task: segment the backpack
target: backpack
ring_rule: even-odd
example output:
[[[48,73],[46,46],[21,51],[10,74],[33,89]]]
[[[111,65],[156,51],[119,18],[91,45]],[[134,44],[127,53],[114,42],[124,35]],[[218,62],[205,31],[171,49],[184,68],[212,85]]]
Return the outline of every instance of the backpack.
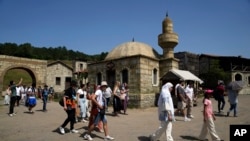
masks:
[[[65,97],[62,97],[59,101],[59,106],[60,104],[63,108],[64,106],[64,99],[63,98]]]

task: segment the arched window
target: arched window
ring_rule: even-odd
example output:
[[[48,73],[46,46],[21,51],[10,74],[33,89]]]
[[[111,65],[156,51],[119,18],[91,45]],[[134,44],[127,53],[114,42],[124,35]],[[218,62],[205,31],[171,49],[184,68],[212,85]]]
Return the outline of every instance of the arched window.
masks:
[[[122,76],[121,81],[123,83],[128,83],[126,84],[130,83],[128,81],[128,70],[127,69],[123,69],[122,71],[122,75],[120,76]]]
[[[158,71],[155,67],[152,71],[152,83],[153,85],[157,85],[158,79]]]
[[[99,73],[97,73],[97,78],[96,76],[97,80],[95,81],[97,81],[97,85],[100,85],[102,80],[102,75],[99,71]]]
[[[237,81],[241,81],[242,79],[242,75],[240,74],[236,74],[235,77],[236,82]]]

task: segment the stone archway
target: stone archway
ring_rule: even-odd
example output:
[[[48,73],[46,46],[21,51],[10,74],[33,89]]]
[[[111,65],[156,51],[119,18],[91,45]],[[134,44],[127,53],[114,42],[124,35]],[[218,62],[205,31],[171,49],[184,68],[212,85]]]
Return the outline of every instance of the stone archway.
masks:
[[[12,69],[22,69],[28,72],[28,73],[31,77],[33,82],[34,82],[38,85],[43,84],[46,82],[47,64],[47,61],[45,60],[32,59],[17,57],[2,55],[0,55],[0,84],[3,84],[4,80],[4,77],[7,72],[8,71]],[[4,90],[3,89],[3,85],[0,85],[0,91]]]
[[[38,84],[39,84],[37,81],[35,72],[30,68],[26,67],[18,66],[14,66],[7,68],[3,71],[2,72],[0,80],[0,81],[2,85],[4,81],[4,77],[8,71],[10,71],[16,69],[21,69],[27,72],[31,78],[32,80],[31,84],[30,85],[33,83]],[[3,84],[2,87],[0,88],[1,90],[0,91],[3,90],[4,86]]]

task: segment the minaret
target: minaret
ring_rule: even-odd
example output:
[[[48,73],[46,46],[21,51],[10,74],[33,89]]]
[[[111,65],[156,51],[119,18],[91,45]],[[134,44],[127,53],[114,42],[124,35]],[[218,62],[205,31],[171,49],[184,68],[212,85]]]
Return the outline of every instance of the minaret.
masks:
[[[165,74],[170,70],[174,68],[178,69],[179,67],[178,62],[180,61],[176,58],[174,58],[174,49],[175,47],[178,43],[178,36],[177,34],[173,32],[173,24],[171,20],[168,16],[168,14],[167,14],[165,19],[163,20],[162,25],[162,34],[158,35],[158,44],[163,50],[163,57],[160,61],[160,77],[161,77]]]

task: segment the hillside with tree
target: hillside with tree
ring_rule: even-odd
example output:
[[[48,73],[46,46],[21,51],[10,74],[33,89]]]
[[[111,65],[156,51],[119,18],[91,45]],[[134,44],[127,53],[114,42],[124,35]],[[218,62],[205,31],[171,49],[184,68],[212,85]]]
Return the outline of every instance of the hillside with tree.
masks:
[[[28,43],[21,44],[19,45],[15,43],[0,43],[0,55],[6,55],[20,57],[28,58],[32,59],[51,60],[70,60],[89,61],[99,61],[104,60],[108,53],[109,52],[103,52],[100,54],[92,55],[88,55],[84,53],[78,51],[68,50],[65,46],[53,47],[35,47]]]

